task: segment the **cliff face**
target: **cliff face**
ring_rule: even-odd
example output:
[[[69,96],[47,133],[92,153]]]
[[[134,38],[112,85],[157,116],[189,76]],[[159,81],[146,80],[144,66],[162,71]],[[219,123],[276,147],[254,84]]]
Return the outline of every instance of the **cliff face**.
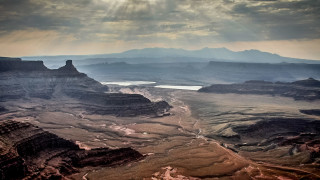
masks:
[[[18,59],[11,60],[11,59],[0,60],[0,101],[6,101],[12,99],[19,99],[23,98],[27,99],[38,98],[46,99],[57,98],[62,98],[66,96],[80,100],[82,102],[98,105],[101,107],[97,108],[93,108],[89,109],[90,113],[108,114],[112,114],[124,116],[128,116],[144,114],[153,114],[155,115],[163,113],[168,110],[171,106],[160,106],[146,98],[140,95],[115,93],[109,94],[105,92],[108,91],[108,87],[101,84],[83,73],[78,72],[76,68],[73,65],[71,60],[66,61],[66,65],[58,69],[51,70],[46,68],[41,61],[22,61]]]
[[[87,151],[81,149],[74,143],[54,135],[28,123],[22,123],[14,121],[2,121],[0,125],[0,179],[37,179],[46,179],[55,178],[60,179],[67,175],[78,172],[78,169],[87,166],[113,166],[140,159],[143,157],[140,153],[130,148],[115,149],[113,150],[105,148],[95,149]]]
[[[102,85],[98,82],[90,78],[83,73],[79,73],[73,65],[71,60],[67,61],[67,65],[59,69],[53,70],[48,69],[44,66],[42,61],[32,61],[10,60],[0,60],[0,101],[3,101],[7,99],[34,98],[34,97],[39,98],[49,99],[56,96],[61,96],[60,92],[67,89],[79,89],[85,91],[107,91],[108,87]]]

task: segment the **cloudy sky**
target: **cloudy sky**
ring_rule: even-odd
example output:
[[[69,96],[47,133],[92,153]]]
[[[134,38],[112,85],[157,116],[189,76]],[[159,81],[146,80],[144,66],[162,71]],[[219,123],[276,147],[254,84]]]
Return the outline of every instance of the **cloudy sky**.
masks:
[[[320,0],[315,0],[0,0],[0,56],[54,55],[63,54],[96,54],[118,52],[130,49],[150,47],[159,47],[193,49],[198,49],[206,47],[226,47],[232,50],[258,49],[264,51],[275,53],[285,56],[320,60]]]

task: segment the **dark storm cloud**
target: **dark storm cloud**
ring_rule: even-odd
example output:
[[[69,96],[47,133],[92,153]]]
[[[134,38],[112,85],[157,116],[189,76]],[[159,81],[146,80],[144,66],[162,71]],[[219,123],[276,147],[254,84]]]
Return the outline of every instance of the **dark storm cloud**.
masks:
[[[253,5],[249,3],[240,3],[235,5],[232,10],[232,15],[240,22],[252,26],[252,31],[265,39],[294,39],[307,38],[311,39],[320,37],[320,1],[316,0],[304,0],[300,1],[294,1],[290,2],[286,1],[278,1],[256,5]]]
[[[77,5],[78,6],[74,6],[75,1],[52,1],[30,0],[0,0],[0,12],[1,10],[0,19],[0,30],[12,31],[13,30],[21,30],[31,28],[46,30],[50,29],[51,30],[60,29],[66,27],[70,27],[73,29],[78,27],[80,18],[76,16],[78,12],[91,1],[83,1],[85,0],[76,1]]]
[[[290,39],[305,39],[320,38],[320,14],[320,0],[297,0],[293,1],[281,0],[194,0],[102,0],[57,0],[53,1],[45,0],[0,0],[0,34],[17,30],[33,29],[46,30],[54,30],[60,33],[71,34],[78,40],[103,40],[108,38],[135,41],[133,40],[155,39],[159,37],[166,39],[173,39],[181,42],[194,40],[198,38],[199,41],[218,41],[222,42],[243,41],[273,40]]]

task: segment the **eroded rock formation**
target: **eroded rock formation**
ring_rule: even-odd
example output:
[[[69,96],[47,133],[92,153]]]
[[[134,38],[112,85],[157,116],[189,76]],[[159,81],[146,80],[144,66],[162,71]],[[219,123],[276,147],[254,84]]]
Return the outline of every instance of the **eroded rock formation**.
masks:
[[[83,73],[79,73],[73,65],[71,60],[66,61],[66,65],[58,69],[51,70],[45,67],[42,61],[22,61],[19,59],[10,59],[2,58],[0,61],[0,101],[5,101],[15,99],[23,99],[40,98],[44,99],[61,98],[65,96],[77,99],[84,103],[92,104],[92,106],[88,109],[89,113],[106,114],[112,114],[120,116],[130,116],[146,114],[149,115],[159,115],[164,114],[170,107],[167,103],[161,102],[153,102],[141,95],[133,94],[111,93],[105,93],[108,91],[108,87],[101,84]]]
[[[44,66],[42,61],[21,61],[15,60],[11,61],[7,60],[0,60],[1,69],[0,70],[0,100],[3,101],[7,99],[35,98],[50,99],[54,97],[62,96],[61,91],[68,89],[78,89],[84,91],[107,91],[108,87],[102,85],[98,82],[90,78],[84,74],[78,72],[72,64],[72,61],[67,61],[67,64],[63,67],[53,70],[48,69]]]
[[[300,152],[304,152],[305,156],[301,161],[301,163],[319,163],[320,159],[320,122],[317,120],[313,120],[298,118],[283,118],[279,117],[275,118],[265,118],[261,117],[261,120],[253,124],[247,125],[234,125],[230,128],[236,133],[231,137],[223,136],[216,136],[216,138],[221,138],[221,140],[230,143],[234,145],[228,147],[235,152],[249,152],[253,153],[258,152],[265,152],[266,154],[270,153],[275,152],[283,147],[287,147],[289,148],[287,152],[283,152],[282,156],[292,156]]]
[[[68,175],[78,172],[79,168],[91,166],[109,166],[120,165],[132,161],[138,160],[144,157],[140,153],[130,148],[112,149],[103,148],[88,150],[80,149],[74,142],[58,137],[58,136],[43,130],[31,124],[18,122],[10,120],[0,122],[0,179],[60,179]]]

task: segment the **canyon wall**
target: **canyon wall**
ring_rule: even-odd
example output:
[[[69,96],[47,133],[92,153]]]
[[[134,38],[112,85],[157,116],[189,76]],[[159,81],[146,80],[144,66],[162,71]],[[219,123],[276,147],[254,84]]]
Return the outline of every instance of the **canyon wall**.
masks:
[[[90,113],[107,114],[111,114],[123,116],[130,116],[146,114],[151,115],[160,115],[165,113],[170,107],[167,103],[160,102],[160,106],[158,102],[152,102],[143,96],[135,94],[108,93],[108,87],[89,77],[86,74],[78,72],[76,68],[73,65],[71,60],[66,61],[66,65],[58,69],[49,69],[45,67],[41,61],[24,61],[13,59],[14,60],[2,58],[2,61],[0,58],[0,65],[4,65],[0,71],[0,101],[38,98],[45,99],[49,99],[69,97],[79,100],[83,103],[87,103],[95,105],[99,105],[99,108],[93,108],[89,109]]]
[[[121,165],[131,161],[139,160],[144,157],[140,153],[130,148],[113,149],[103,148],[88,150],[81,149],[73,142],[69,140],[66,140],[46,131],[44,131],[40,128],[28,123],[23,123],[10,120],[0,122],[0,180],[9,179],[49,179],[53,178],[60,179],[68,175],[78,172],[80,168],[91,166],[108,166]]]

